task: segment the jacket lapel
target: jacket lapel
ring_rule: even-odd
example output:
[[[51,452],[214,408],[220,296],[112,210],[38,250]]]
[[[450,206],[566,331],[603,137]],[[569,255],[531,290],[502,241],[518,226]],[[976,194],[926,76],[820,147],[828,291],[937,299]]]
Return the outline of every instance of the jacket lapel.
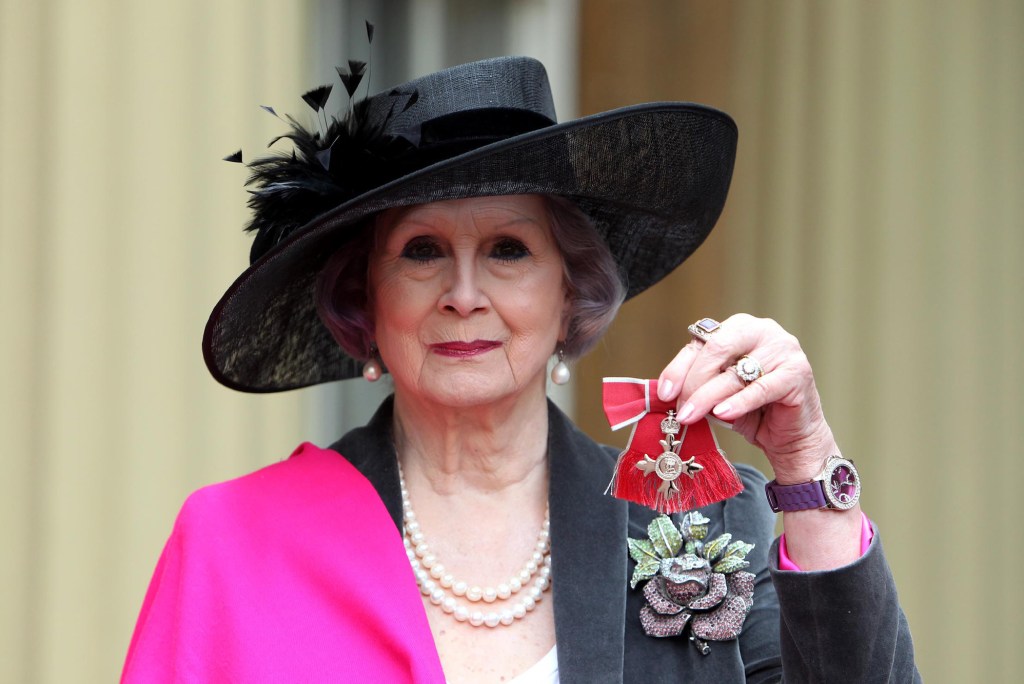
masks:
[[[549,402],[549,453],[550,475],[549,499],[553,587],[560,682],[566,683],[622,682],[628,556],[625,552],[628,521],[627,504],[604,494],[611,474],[614,456],[579,431],[559,409]]]

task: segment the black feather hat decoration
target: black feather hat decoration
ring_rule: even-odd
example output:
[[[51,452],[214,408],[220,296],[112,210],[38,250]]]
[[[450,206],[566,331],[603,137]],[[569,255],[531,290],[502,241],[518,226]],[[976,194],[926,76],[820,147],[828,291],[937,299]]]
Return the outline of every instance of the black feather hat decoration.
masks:
[[[334,86],[330,85],[324,85],[311,90],[304,94],[302,98],[312,109],[318,113],[324,109]]]
[[[391,115],[403,112],[418,100],[416,91],[393,90],[374,99],[388,98],[391,102],[386,117],[368,117],[368,99],[354,100],[355,92],[364,79],[367,68],[366,62],[349,60],[347,67],[336,68],[349,99],[349,105],[342,114],[328,117],[324,111],[332,90],[332,85],[321,86],[305,93],[302,98],[316,114],[324,116],[324,126],[312,131],[287,114],[284,118],[291,126],[290,131],[273,139],[270,146],[282,139],[289,139],[293,145],[291,152],[256,159],[248,164],[252,174],[246,183],[252,193],[248,203],[254,214],[245,230],[256,233],[250,253],[250,262],[255,262],[272,248],[318,215],[387,181],[396,174],[395,161],[410,151],[410,143],[407,139],[383,135]],[[373,26],[367,22],[367,37],[372,42]],[[274,108],[263,106],[264,110],[278,117]]]
[[[362,79],[366,69],[366,63],[354,60],[348,60],[349,68],[347,72],[343,67],[336,67],[339,76],[350,98],[352,98]]]

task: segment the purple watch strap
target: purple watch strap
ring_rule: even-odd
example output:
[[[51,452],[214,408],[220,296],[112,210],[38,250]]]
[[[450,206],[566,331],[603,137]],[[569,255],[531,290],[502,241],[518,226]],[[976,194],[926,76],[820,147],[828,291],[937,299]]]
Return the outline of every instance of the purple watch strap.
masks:
[[[784,511],[794,511],[828,507],[828,503],[824,495],[821,482],[817,480],[794,485],[779,485],[773,480],[765,485],[766,496],[773,511],[777,512]]]

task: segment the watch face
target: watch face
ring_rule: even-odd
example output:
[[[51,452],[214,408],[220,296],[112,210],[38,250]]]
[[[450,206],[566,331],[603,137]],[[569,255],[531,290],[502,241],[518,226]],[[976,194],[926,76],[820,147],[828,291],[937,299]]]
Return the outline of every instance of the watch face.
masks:
[[[834,458],[830,464],[831,470],[825,481],[825,493],[831,507],[843,510],[851,508],[859,501],[861,486],[859,476],[853,462],[846,459]]]

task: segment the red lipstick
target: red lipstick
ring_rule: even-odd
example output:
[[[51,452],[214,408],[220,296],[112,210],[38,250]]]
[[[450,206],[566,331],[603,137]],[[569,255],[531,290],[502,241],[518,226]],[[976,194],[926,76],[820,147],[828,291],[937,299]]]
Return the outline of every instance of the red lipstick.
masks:
[[[501,346],[500,342],[489,340],[476,340],[468,342],[456,341],[434,344],[430,345],[431,351],[442,356],[461,358],[474,356],[488,352]]]

